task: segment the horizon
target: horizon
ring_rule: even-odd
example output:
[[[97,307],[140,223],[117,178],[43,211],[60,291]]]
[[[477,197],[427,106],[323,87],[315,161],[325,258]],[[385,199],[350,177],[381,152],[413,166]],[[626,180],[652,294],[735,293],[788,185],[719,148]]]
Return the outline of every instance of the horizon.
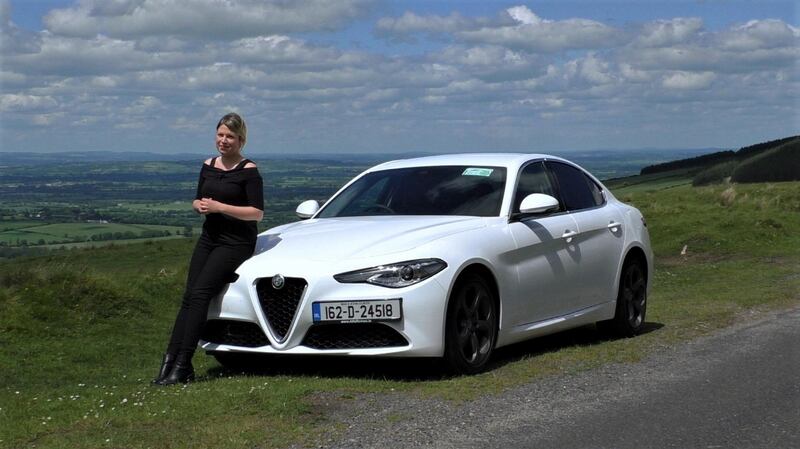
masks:
[[[0,0],[0,153],[104,152],[170,154],[212,154],[215,121],[227,111],[241,112],[249,126],[247,154],[312,156],[363,155],[507,151],[532,153],[733,149],[798,134],[800,115],[800,28],[797,2],[785,0],[713,2],[676,1],[437,1],[312,0],[297,2],[235,0],[222,5],[214,0],[190,0],[179,5],[165,0],[35,0]]]
[[[425,156],[432,155],[485,153],[494,154],[546,154],[569,153],[644,153],[665,151],[670,152],[698,153],[728,151],[735,151],[740,148],[709,147],[705,148],[666,148],[650,147],[648,148],[600,148],[583,150],[577,149],[564,149],[537,151],[490,150],[441,152],[420,150],[416,151],[402,151],[381,153],[369,152],[307,152],[301,153],[279,152],[251,152],[243,153],[243,157],[288,158],[300,158],[319,157],[332,158],[338,156],[371,157],[391,155],[421,155]],[[163,157],[178,157],[182,156],[201,157],[212,157],[218,153],[200,152],[185,152],[167,153],[139,150],[93,150],[71,151],[28,151],[21,154],[16,152],[0,150],[0,155],[11,155],[23,157],[27,155],[61,157],[67,155],[80,156],[104,154],[116,156],[135,155],[143,156],[148,155]]]

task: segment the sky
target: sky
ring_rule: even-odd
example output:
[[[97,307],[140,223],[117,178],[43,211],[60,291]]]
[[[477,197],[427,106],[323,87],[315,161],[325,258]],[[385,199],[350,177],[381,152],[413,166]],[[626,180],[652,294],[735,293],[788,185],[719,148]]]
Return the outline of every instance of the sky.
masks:
[[[241,113],[249,126],[246,152],[283,154],[513,151],[539,152],[641,149],[736,148],[800,133],[800,1],[773,0],[749,1],[701,0],[551,1],[193,0],[0,0],[0,152],[146,151],[160,153],[212,153],[215,123],[228,111]]]

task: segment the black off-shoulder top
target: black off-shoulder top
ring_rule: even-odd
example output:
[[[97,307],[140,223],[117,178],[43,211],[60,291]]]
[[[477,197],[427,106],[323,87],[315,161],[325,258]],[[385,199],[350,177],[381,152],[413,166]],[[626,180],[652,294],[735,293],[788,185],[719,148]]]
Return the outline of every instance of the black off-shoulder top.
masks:
[[[213,167],[217,158],[212,158],[210,166],[204,163],[201,170],[197,188],[196,199],[209,198],[228,204],[236,206],[251,206],[263,210],[263,180],[256,167],[244,168],[247,163],[252,161],[245,159],[232,169],[228,171]],[[217,243],[236,245],[244,244],[251,245],[255,244],[257,233],[257,222],[242,220],[219,213],[211,213],[206,215],[203,227],[203,233]]]

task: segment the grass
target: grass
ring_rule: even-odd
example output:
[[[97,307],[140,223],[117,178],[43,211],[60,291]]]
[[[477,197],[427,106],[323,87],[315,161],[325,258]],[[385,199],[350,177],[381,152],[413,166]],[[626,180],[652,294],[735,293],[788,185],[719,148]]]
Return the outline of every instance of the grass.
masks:
[[[609,363],[632,363],[654,351],[703,335],[756,313],[798,304],[800,291],[800,183],[760,184],[693,188],[687,185],[668,186],[655,183],[618,188],[615,195],[640,207],[647,218],[658,264],[648,311],[648,332],[634,339],[604,339],[590,326],[530,341],[498,350],[491,370],[478,376],[446,377],[426,362],[318,359],[273,359],[259,371],[244,376],[223,370],[214,360],[199,354],[195,359],[200,381],[187,387],[157,388],[150,386],[179,301],[192,242],[188,239],[60,252],[41,258],[16,260],[0,264],[0,448],[76,448],[93,447],[160,448],[182,447],[215,448],[285,447],[292,444],[313,445],[338,431],[337,416],[319,405],[318,395],[328,395],[336,401],[355,401],[360,393],[393,391],[463,401],[502,391],[543,376],[581,371]]]
[[[155,211],[160,212],[183,212],[191,209],[191,201],[171,201],[167,202],[147,203],[128,202],[124,204],[125,208],[135,211],[151,212]]]
[[[694,172],[690,170],[682,169],[668,172],[640,175],[611,179],[603,182],[606,186],[616,193],[625,192],[625,193],[640,192],[645,192],[670,188],[691,184]]]
[[[0,231],[0,240],[12,245],[19,240],[26,240],[29,244],[34,245],[41,240],[46,244],[58,244],[64,242],[70,242],[74,239],[88,239],[93,235],[99,235],[107,233],[120,233],[131,232],[138,236],[144,231],[168,231],[174,235],[183,231],[183,227],[157,225],[110,223],[68,223],[48,224],[30,223],[25,227],[9,225],[10,229]]]

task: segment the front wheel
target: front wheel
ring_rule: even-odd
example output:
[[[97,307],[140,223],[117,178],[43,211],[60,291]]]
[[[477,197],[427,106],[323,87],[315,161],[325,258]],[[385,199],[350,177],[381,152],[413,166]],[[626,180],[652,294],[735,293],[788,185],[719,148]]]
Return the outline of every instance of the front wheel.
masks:
[[[497,311],[497,304],[492,290],[484,279],[477,275],[469,275],[458,281],[451,295],[448,305],[445,332],[445,360],[452,371],[461,374],[473,374],[483,370],[490,358],[496,342],[498,326]]]
[[[622,272],[618,293],[615,315],[613,319],[598,323],[601,329],[617,336],[628,337],[638,334],[641,330],[645,322],[647,299],[647,282],[646,273],[642,261],[638,259],[633,259],[625,263]]]

